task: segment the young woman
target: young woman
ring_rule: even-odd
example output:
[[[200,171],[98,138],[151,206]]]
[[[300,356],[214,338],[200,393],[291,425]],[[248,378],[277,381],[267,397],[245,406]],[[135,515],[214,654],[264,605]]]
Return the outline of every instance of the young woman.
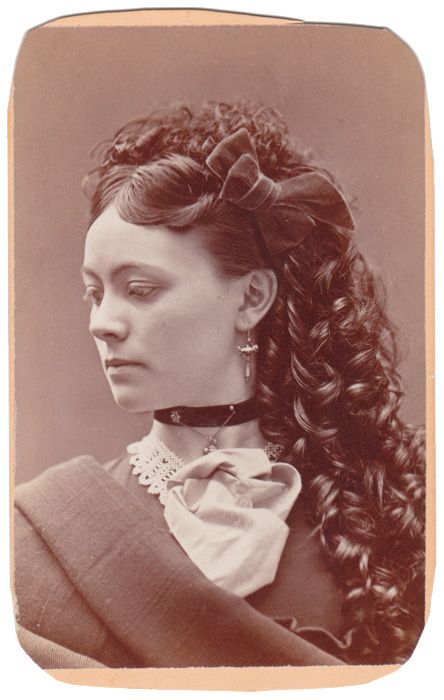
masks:
[[[115,666],[284,665],[400,663],[410,656],[423,626],[424,485],[422,432],[405,425],[399,415],[401,392],[394,335],[368,267],[353,241],[354,217],[335,179],[297,150],[279,114],[264,106],[241,102],[237,104],[208,103],[197,109],[178,104],[128,123],[101,150],[99,164],[86,178],[92,204],[82,272],[91,313],[90,326],[115,402],[129,412],[154,412],[149,435],[128,447],[126,455],[101,467],[86,456],[58,466],[17,490],[16,552],[16,590],[23,643],[42,664]]]

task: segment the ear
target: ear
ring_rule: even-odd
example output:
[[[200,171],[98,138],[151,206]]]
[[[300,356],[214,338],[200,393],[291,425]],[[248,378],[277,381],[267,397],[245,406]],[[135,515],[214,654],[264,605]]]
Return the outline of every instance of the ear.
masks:
[[[272,305],[276,297],[278,286],[277,278],[274,270],[264,269],[260,269],[251,272],[244,276],[243,281],[244,285],[243,292],[243,302],[239,308],[236,325],[238,331],[244,332],[254,328],[267,313]]]

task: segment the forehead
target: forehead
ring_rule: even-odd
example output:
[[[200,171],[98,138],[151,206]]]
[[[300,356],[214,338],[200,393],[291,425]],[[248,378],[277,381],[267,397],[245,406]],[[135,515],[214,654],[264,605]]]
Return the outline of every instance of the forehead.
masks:
[[[207,275],[216,275],[216,267],[202,240],[202,233],[197,230],[182,233],[173,231],[164,226],[156,225],[140,225],[129,223],[121,219],[115,207],[111,205],[95,220],[89,229],[85,240],[84,267],[100,276],[106,276],[117,267],[135,263],[156,266],[175,275],[188,274],[192,270],[201,272],[205,271]]]

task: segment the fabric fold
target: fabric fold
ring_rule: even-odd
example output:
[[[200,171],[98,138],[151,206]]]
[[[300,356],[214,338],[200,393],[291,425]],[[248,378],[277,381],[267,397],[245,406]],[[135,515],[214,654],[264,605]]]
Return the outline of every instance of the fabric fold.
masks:
[[[289,532],[285,521],[301,490],[301,479],[297,470],[291,465],[283,462],[271,463],[263,450],[247,448],[216,450],[187,464],[168,481],[164,515],[171,532],[196,566],[214,583],[232,593],[244,597],[273,582]]]
[[[101,623],[108,642],[113,638],[121,644],[121,661],[109,664],[105,648],[86,649],[92,630],[87,619],[76,609],[76,625],[70,611],[57,609],[52,595],[43,596],[48,587],[44,565],[33,568],[34,594],[31,599],[27,576],[15,577],[15,591],[19,611],[27,607],[27,629],[38,634],[44,618],[52,628],[54,617],[60,617],[59,624],[66,626],[67,635],[75,630],[81,619],[85,622],[82,637],[85,643],[78,653],[88,653],[101,663],[115,666],[160,667],[215,666],[337,665],[342,663],[338,658],[309,643],[257,611],[245,601],[212,584],[192,563],[162,525],[164,516],[155,509],[141,507],[139,501],[109,476],[91,457],[84,456],[49,469],[34,480],[15,489],[16,507],[34,527],[35,539],[41,538],[54,559],[51,577],[56,587],[62,574],[69,577],[85,604],[91,608]],[[24,568],[33,553],[15,532],[16,567],[20,560]]]

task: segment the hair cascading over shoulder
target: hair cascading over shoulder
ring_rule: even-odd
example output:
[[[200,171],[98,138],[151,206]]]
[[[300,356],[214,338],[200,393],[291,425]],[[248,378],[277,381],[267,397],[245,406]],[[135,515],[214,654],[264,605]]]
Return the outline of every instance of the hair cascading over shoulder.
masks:
[[[91,222],[113,202],[123,220],[140,225],[163,224],[183,235],[197,225],[222,274],[236,277],[254,269],[273,266],[280,284],[275,304],[257,329],[260,346],[256,391],[260,408],[260,428],[266,439],[283,444],[288,458],[303,474],[310,521],[319,525],[324,554],[344,593],[346,619],[350,621],[349,663],[400,663],[410,656],[422,629],[424,609],[424,432],[405,424],[399,414],[402,391],[397,369],[398,355],[393,327],[385,315],[381,291],[348,230],[322,223],[295,248],[270,260],[260,239],[252,213],[219,198],[220,183],[204,164],[210,150],[208,136],[216,143],[241,127],[246,127],[256,151],[262,173],[276,181],[316,169],[305,153],[297,149],[280,114],[268,107],[244,101],[233,104],[208,102],[196,109],[181,104],[168,106],[128,123],[94,152],[99,164],[84,181],[91,199]]]

